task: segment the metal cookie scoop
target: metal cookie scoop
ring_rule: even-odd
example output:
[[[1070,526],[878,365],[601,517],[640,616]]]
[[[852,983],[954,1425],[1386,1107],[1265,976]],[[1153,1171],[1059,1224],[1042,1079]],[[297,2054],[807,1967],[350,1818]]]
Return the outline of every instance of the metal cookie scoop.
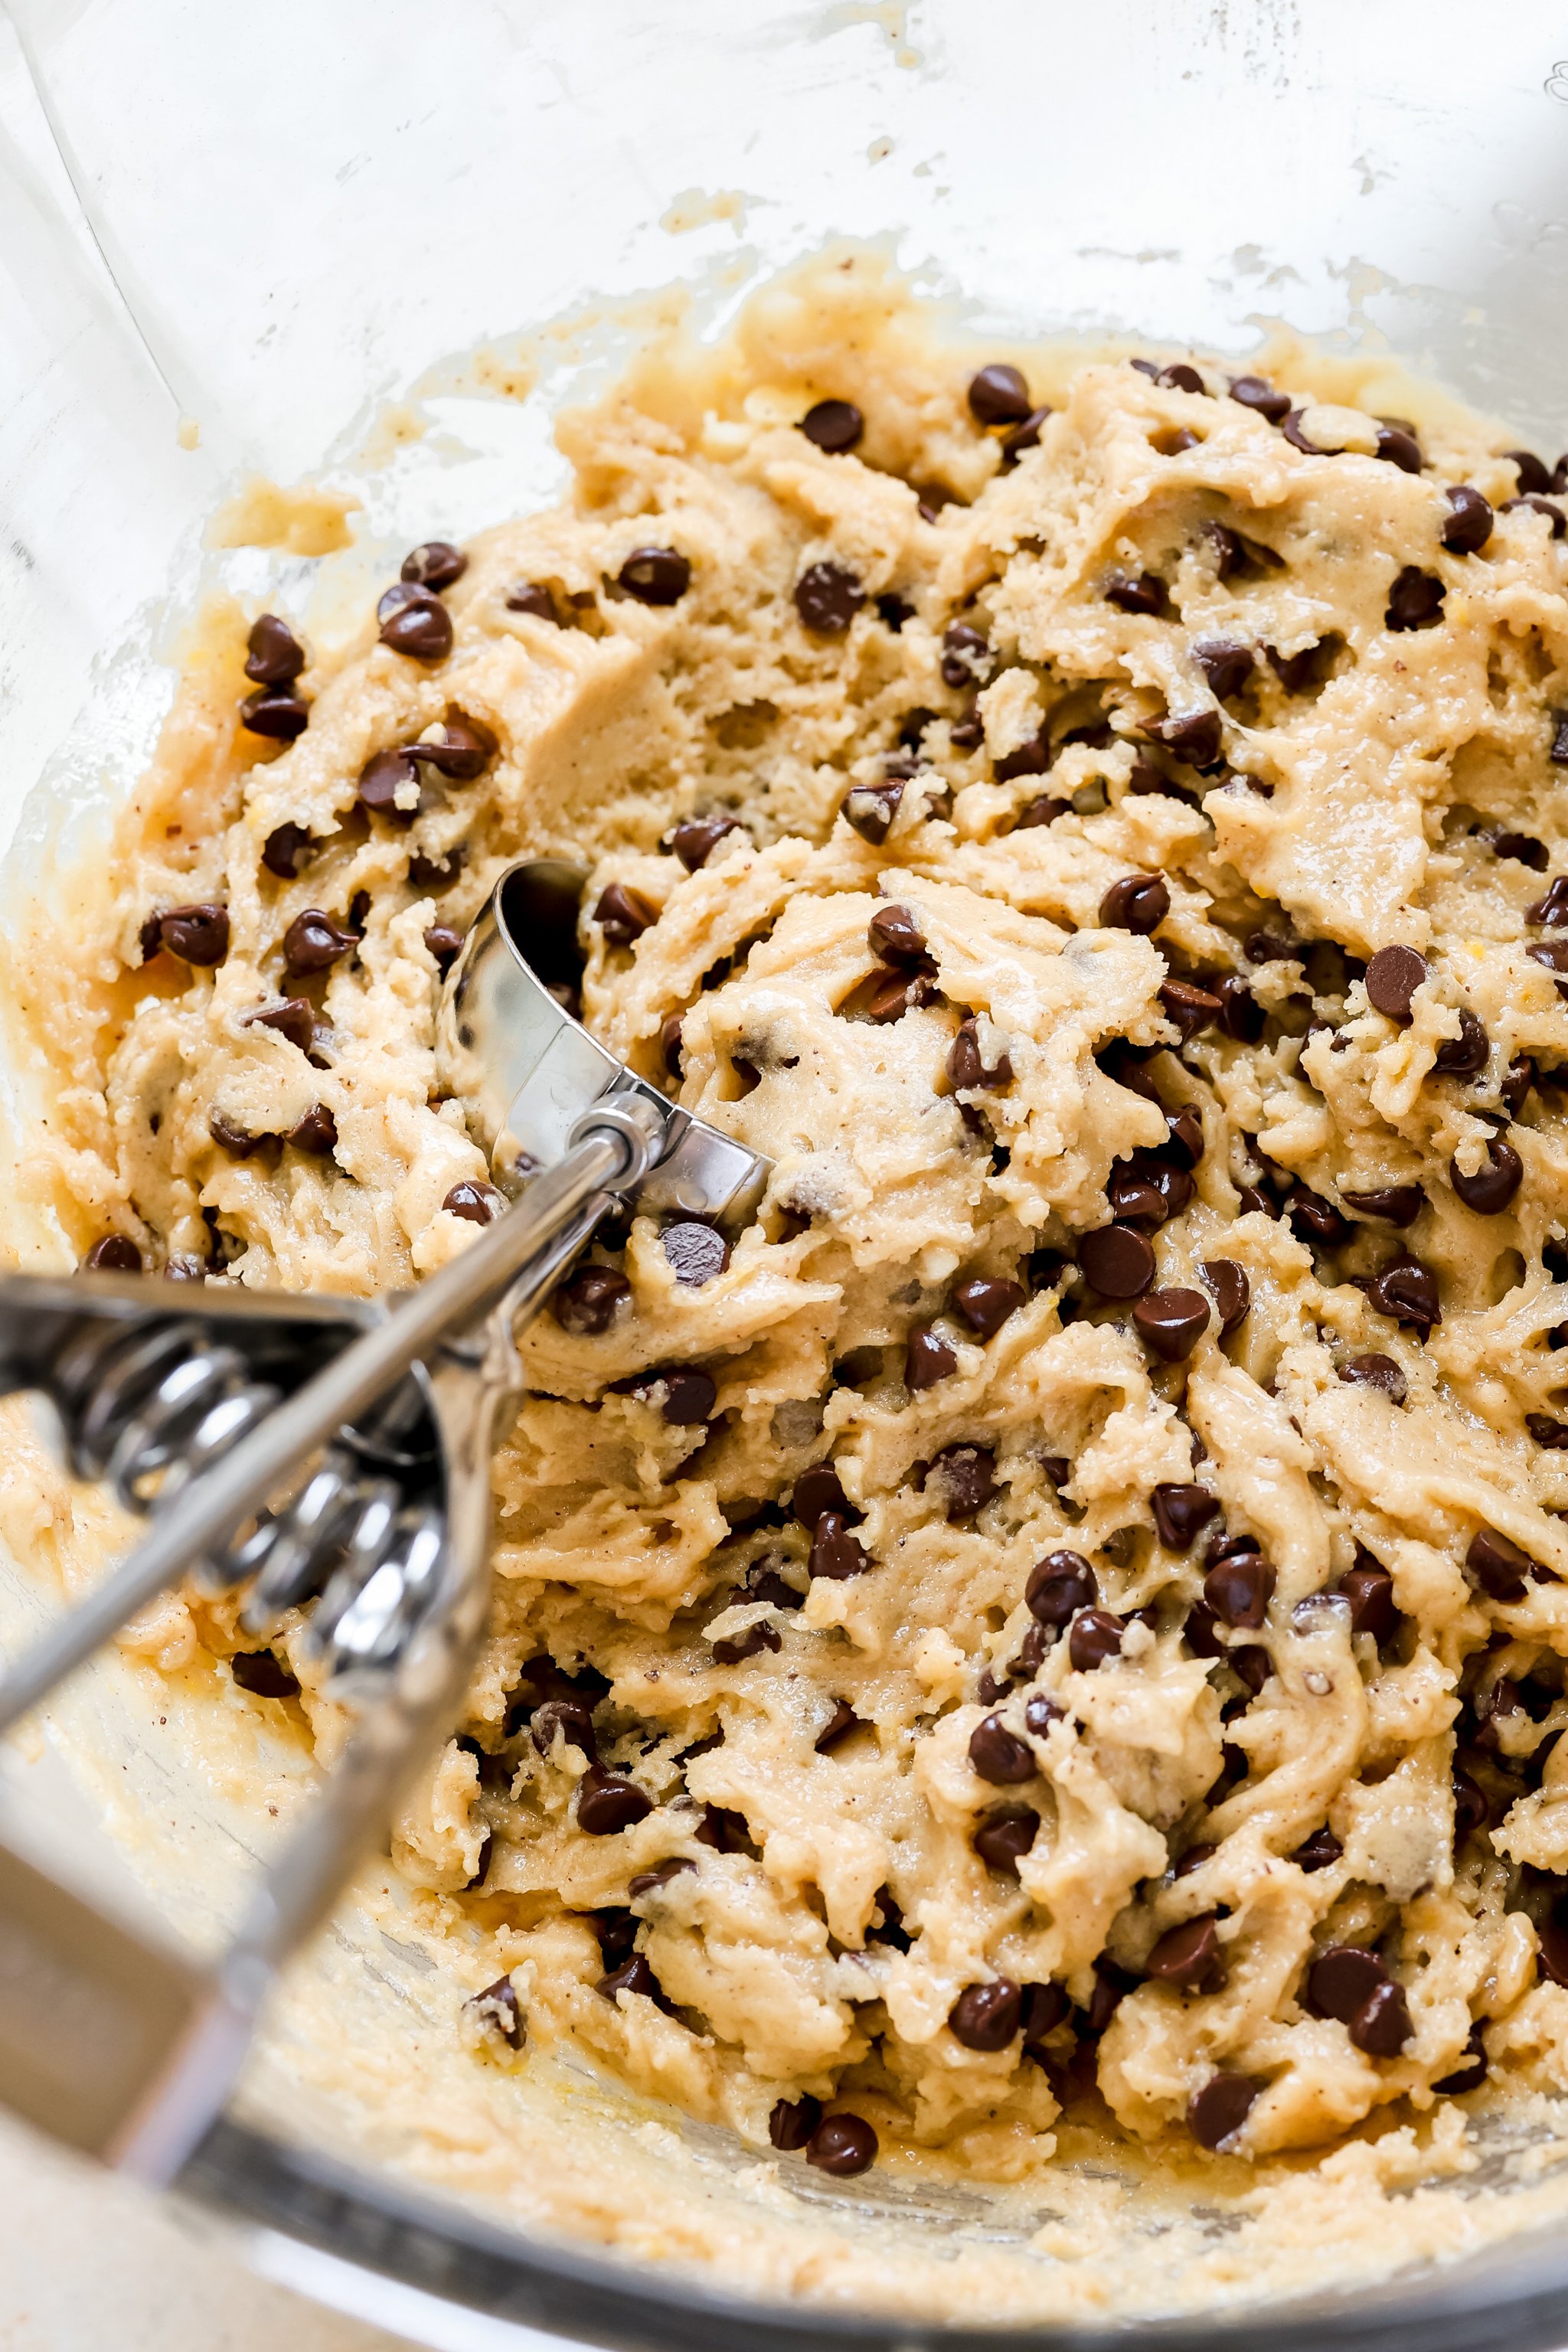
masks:
[[[171,2177],[218,2113],[276,1969],[321,1918],[458,1706],[487,1613],[490,1453],[521,1384],[515,1338],[617,1201],[736,1224],[755,1210],[772,1164],[679,1108],[593,1040],[574,1016],[581,871],[546,859],[515,866],[498,884],[443,988],[437,1011],[437,1063],[510,1203],[455,1260],[416,1290],[366,1302],[277,1296],[214,1285],[195,1292],[115,1274],[0,1277],[0,1391],[41,1389],[57,1407],[78,1474],[106,1477],[125,1507],[153,1513],[152,1532],[0,1682],[1,1734],[156,1595],[193,1572],[207,1590],[245,1589],[241,1624],[263,1639],[288,1608],[313,1602],[306,1642],[327,1692],[353,1708],[357,1723],[309,1822],[265,1874],[227,1950],[210,1970],[149,1945],[0,1842],[0,2097],[61,2137],[158,2179]],[[87,2004],[107,2025],[89,2051],[58,2025]]]

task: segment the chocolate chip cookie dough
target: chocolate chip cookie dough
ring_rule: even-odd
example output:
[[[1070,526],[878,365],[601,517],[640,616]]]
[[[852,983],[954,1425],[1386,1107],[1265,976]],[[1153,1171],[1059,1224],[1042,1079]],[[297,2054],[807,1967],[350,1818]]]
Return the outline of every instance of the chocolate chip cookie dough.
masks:
[[[559,431],[576,483],[559,510],[414,551],[353,641],[316,646],[301,614],[216,613],[78,940],[38,934],[21,989],[59,1097],[35,1172],[83,1258],[169,1276],[363,1293],[430,1272],[498,1209],[489,1171],[435,1081],[434,994],[495,877],[520,853],[587,860],[582,1018],[635,1067],[775,1163],[753,1223],[608,1226],[521,1344],[530,1391],[496,1465],[495,1621],[462,1725],[395,1832],[394,1862],[495,1982],[462,2016],[479,2066],[568,2044],[626,2084],[837,2175],[928,2148],[998,2180],[1108,2138],[1186,2165],[1325,2148],[1355,2127],[1568,2081],[1568,655],[1563,477],[1434,394],[1415,421],[1374,415],[1367,370],[1288,350],[1264,376],[1195,358],[1000,358],[944,346],[892,288],[865,277],[763,298],[720,351],[662,347]],[[319,1738],[335,1728],[286,1632],[279,1647]],[[233,1619],[190,1602],[200,1640],[234,1651]]]

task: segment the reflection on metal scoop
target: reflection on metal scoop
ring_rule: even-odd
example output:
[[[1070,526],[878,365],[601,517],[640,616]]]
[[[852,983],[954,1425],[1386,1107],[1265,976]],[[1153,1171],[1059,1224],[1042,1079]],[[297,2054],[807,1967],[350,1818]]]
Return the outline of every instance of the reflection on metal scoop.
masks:
[[[756,1206],[771,1163],[682,1110],[594,1039],[574,1014],[584,960],[578,945],[578,919],[585,872],[559,859],[538,859],[510,869],[474,926],[447,984],[437,1019],[437,1056],[443,1085],[463,1105],[470,1131],[489,1155],[497,1186],[517,1198],[535,1172],[563,1159],[575,1126],[595,1104],[624,1106],[630,1097],[657,1113],[662,1135],[635,1191],[638,1206],[719,1221],[740,1221]]]

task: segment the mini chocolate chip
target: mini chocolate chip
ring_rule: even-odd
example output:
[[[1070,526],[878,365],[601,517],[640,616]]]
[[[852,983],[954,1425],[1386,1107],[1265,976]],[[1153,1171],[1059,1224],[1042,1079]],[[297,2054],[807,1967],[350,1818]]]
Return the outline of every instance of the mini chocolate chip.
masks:
[[[1489,1528],[1481,1528],[1472,1538],[1466,1555],[1466,1568],[1488,1597],[1501,1603],[1513,1603],[1521,1599],[1534,1563],[1529,1556],[1510,1541]]]
[[[1007,363],[991,363],[979,370],[970,380],[967,395],[970,411],[982,425],[989,426],[1022,424],[1032,415],[1027,384],[1019,369]]]
[[[163,913],[160,919],[162,947],[192,966],[213,967],[222,962],[229,946],[230,924],[226,908],[218,903],[203,902],[176,907]]]
[[[451,585],[467,571],[468,559],[464,551],[449,542],[436,541],[423,543],[412,550],[403,562],[399,576],[403,582],[439,592]]]
[[[1388,1570],[1369,1556],[1343,1574],[1339,1581],[1339,1590],[1351,1602],[1352,1631],[1371,1634],[1380,1644],[1391,1639],[1399,1623],[1392,1577]]]
[[[1091,1567],[1083,1556],[1069,1549],[1060,1549],[1045,1556],[1031,1571],[1026,1589],[1026,1602],[1035,1619],[1043,1626],[1059,1633],[1080,1610],[1093,1607],[1099,1601],[1098,1584]]]
[[[300,866],[316,847],[307,829],[290,822],[287,822],[274,830],[268,837],[261,854],[262,864],[274,875],[284,879],[297,878]]]
[[[313,1041],[315,1015],[312,1005],[305,998],[286,998],[260,1007],[240,1017],[242,1025],[265,1027],[279,1034],[303,1053],[308,1053]]]
[[[1128,1226],[1112,1223],[1081,1236],[1078,1252],[1079,1266],[1095,1289],[1110,1299],[1138,1299],[1148,1290],[1154,1274],[1153,1250],[1145,1236]]]
[[[1443,546],[1453,553],[1477,552],[1487,544],[1493,528],[1493,510],[1488,499],[1470,484],[1447,487],[1444,494],[1449,510],[1438,533]]]
[[[1014,1070],[1009,1057],[1004,1050],[994,1066],[987,1070],[982,1060],[976,1017],[970,1015],[962,1022],[948,1054],[945,1064],[947,1078],[955,1091],[1004,1090],[1014,1082]]]
[[[721,814],[704,817],[689,817],[676,826],[669,844],[677,856],[689,872],[695,872],[702,866],[720,842],[741,828],[734,818]]]
[[[868,2122],[852,2114],[838,2114],[826,2117],[814,2133],[805,2149],[807,2162],[832,2177],[854,2177],[868,2169],[875,2161],[879,2145],[876,2132]]]
[[[947,2021],[955,2039],[965,2048],[986,2053],[996,2053],[1007,2047],[1020,2030],[1023,1997],[1020,1986],[1007,1978],[1000,1978],[966,1987],[952,2004]]]
[[[1173,1363],[1184,1360],[1197,1344],[1210,1322],[1212,1311],[1208,1300],[1199,1292],[1177,1286],[1151,1289],[1139,1298],[1133,1308],[1133,1320],[1142,1339],[1164,1361]]]
[[[962,1442],[943,1449],[933,1457],[927,1469],[927,1486],[934,1479],[949,1521],[971,1518],[990,1501],[995,1490],[994,1456],[990,1449]]]
[[[797,2152],[807,2146],[821,2122],[823,2112],[821,2101],[809,2093],[794,2102],[779,2099],[770,2113],[769,2134],[771,2145],[782,2152]]]
[[[1018,1860],[1032,1850],[1040,1824],[1040,1816],[1034,1809],[1023,1806],[994,1807],[982,1818],[972,1838],[973,1849],[992,1867],[1016,1874]]]
[[[1409,564],[1402,569],[1392,584],[1384,617],[1385,626],[1391,631],[1414,631],[1436,625],[1442,617],[1446,589],[1440,578]]]
[[[1204,1585],[1204,1601],[1215,1619],[1236,1629],[1258,1630],[1266,1622],[1268,1603],[1276,1587],[1276,1570],[1257,1552],[1245,1552],[1218,1561],[1206,1574]]]
[[[626,1276],[612,1268],[592,1265],[580,1269],[558,1285],[551,1298],[551,1311],[563,1328],[575,1336],[596,1336],[607,1330],[622,1300],[631,1297],[631,1286]]]
[[[1205,769],[1219,757],[1223,736],[1222,719],[1218,711],[1205,710],[1170,718],[1150,724],[1147,731],[1164,746],[1174,761]]]
[[[241,727],[268,740],[292,740],[304,731],[309,722],[310,706],[299,696],[279,688],[261,688],[244,698],[238,709]]]
[[[1475,1213],[1486,1216],[1498,1215],[1510,1205],[1522,1182],[1523,1164],[1519,1152],[1502,1138],[1494,1135],[1488,1142],[1488,1159],[1473,1175],[1461,1172],[1457,1158],[1450,1162],[1449,1180],[1456,1195]]]
[[[953,1307],[966,1324],[983,1339],[990,1339],[1025,1302],[1026,1294],[1021,1285],[1008,1280],[974,1277],[956,1286],[952,1295]]]
[[[693,570],[688,558],[672,549],[645,545],[633,550],[624,561],[617,575],[618,584],[630,597],[649,606],[668,607],[679,601],[689,586]]]
[[[1093,1671],[1121,1653],[1125,1631],[1123,1621],[1114,1613],[1098,1607],[1082,1611],[1073,1618],[1068,1634],[1068,1654],[1071,1665],[1079,1672]]]
[[[837,1581],[847,1580],[868,1571],[874,1565],[849,1528],[843,1515],[828,1508],[816,1518],[808,1561],[808,1574],[813,1580],[820,1578]]]
[[[1405,1988],[1391,1979],[1376,1987],[1350,2021],[1349,2032],[1352,2043],[1372,2057],[1396,2058],[1415,2035]]]
[[[1305,1983],[1306,2004],[1320,2016],[1333,2019],[1349,2025],[1375,1992],[1389,1980],[1384,1964],[1375,1951],[1351,1944],[1329,1947],[1313,1959],[1308,1969]]]
[[[853,449],[863,437],[865,424],[863,414],[856,404],[843,399],[828,398],[816,403],[799,422],[798,428],[816,446],[827,453],[842,453]]]
[[[1233,1260],[1203,1261],[1201,1272],[1214,1297],[1219,1318],[1220,1337],[1227,1336],[1245,1318],[1250,1308],[1250,1285],[1245,1270]]]
[[[1475,1077],[1485,1068],[1489,1055],[1489,1040],[1486,1029],[1475,1013],[1466,1007],[1460,1011],[1460,1034],[1456,1038],[1446,1039],[1438,1045],[1434,1059],[1434,1073],[1468,1079]]]
[[[358,944],[356,935],[321,909],[306,909],[295,918],[284,934],[282,944],[286,970],[291,974],[303,975],[323,971]]]
[[[1151,1498],[1160,1540],[1169,1550],[1188,1550],[1204,1527],[1211,1521],[1220,1508],[1216,1496],[1201,1485],[1163,1482],[1153,1486]]]
[[[1406,1184],[1383,1187],[1370,1191],[1352,1192],[1343,1190],[1342,1194],[1347,1209],[1363,1216],[1391,1223],[1401,1230],[1414,1223],[1425,1204],[1425,1197],[1418,1184]]]
[[[794,591],[794,604],[804,626],[818,635],[832,636],[845,635],[866,601],[866,593],[856,574],[844,567],[826,560],[811,565],[800,575]]]
[[[268,614],[259,616],[248,634],[245,676],[256,684],[268,686],[290,685],[306,667],[306,654],[289,625],[278,615]]]
[[[921,964],[929,961],[926,940],[914,910],[902,903],[881,907],[872,917],[867,932],[869,951],[891,963]]]
[[[558,627],[563,625],[550,588],[543,583],[519,581],[508,590],[504,601],[506,609],[529,614],[544,620]]]
[[[1406,1394],[1406,1381],[1403,1370],[1394,1360],[1383,1353],[1365,1352],[1350,1359],[1338,1369],[1341,1381],[1370,1385],[1380,1389],[1396,1404],[1404,1403]]]
[[[1181,1033],[1184,1044],[1221,1017],[1225,1008],[1223,998],[1208,990],[1177,979],[1167,979],[1159,986],[1158,996],[1167,1015]]]
[[[830,1462],[824,1462],[807,1470],[796,1481],[791,1497],[791,1510],[798,1524],[814,1530],[825,1513],[833,1512],[847,1520],[852,1514],[838,1475]]]
[[[1258,2095],[1258,2085],[1245,2075],[1219,2070],[1190,2098],[1186,2112],[1188,2129],[1195,2143],[1210,2150],[1219,2150],[1243,2128]]]
[[[953,1373],[957,1368],[958,1359],[952,1347],[937,1334],[930,1324],[918,1324],[911,1328],[906,1347],[904,1367],[904,1383],[910,1391],[921,1391],[932,1387]]]
[[[1110,574],[1103,592],[1107,601],[1128,614],[1159,616],[1166,610],[1167,595],[1163,582],[1156,574],[1146,572],[1137,576],[1121,572]]]
[[[626,885],[613,882],[603,891],[595,908],[593,919],[599,924],[607,943],[621,948],[628,947],[658,919],[658,909],[640,892]]]
[[[580,1781],[576,1808],[576,1824],[586,1835],[600,1836],[616,1833],[643,1821],[653,1810],[652,1801],[634,1781],[608,1772],[595,1764]]]
[[[1290,395],[1273,387],[1265,378],[1248,374],[1232,380],[1228,395],[1231,399],[1262,415],[1271,423],[1279,425],[1289,412]]]
[[[905,782],[897,779],[876,784],[858,784],[851,787],[840,805],[840,812],[852,829],[871,846],[879,846],[886,838],[901,802]]]
[[[1171,1983],[1182,1991],[1206,1996],[1222,1990],[1228,1979],[1218,1944],[1215,1914],[1212,1911],[1195,1916],[1164,1932],[1152,1947],[1143,1966],[1148,1979]]]
[[[1368,1000],[1375,1010],[1401,1025],[1408,1025],[1412,1018],[1412,1000],[1415,991],[1428,978],[1428,967],[1424,957],[1414,948],[1396,944],[1378,950],[1368,963],[1364,982]]]
[[[327,1157],[334,1150],[339,1139],[334,1116],[330,1108],[318,1103],[308,1109],[287,1132],[285,1139],[288,1144],[310,1156]]]
[[[1155,931],[1170,911],[1170,891],[1163,874],[1135,874],[1122,877],[1109,887],[1100,900],[1099,914],[1100,924],[1124,929],[1144,937]]]
[[[971,1765],[978,1776],[994,1786],[1025,1782],[1034,1777],[1038,1768],[1029,1744],[1005,1727],[997,1714],[984,1717],[972,1732],[968,1749]]]
[[[678,1283],[685,1286],[700,1286],[716,1278],[730,1264],[730,1249],[722,1235],[710,1225],[693,1221],[683,1221],[668,1225],[660,1238],[662,1248]]]
[[[88,1270],[141,1274],[144,1270],[142,1254],[134,1243],[126,1235],[111,1233],[93,1244],[83,1263]]]
[[[450,653],[454,640],[454,626],[450,614],[433,590],[409,583],[399,583],[384,593],[376,607],[382,642],[401,654],[427,663],[442,660]]]
[[[463,1179],[453,1185],[443,1199],[442,1209],[461,1219],[481,1224],[491,1223],[505,1206],[504,1195],[494,1186],[487,1182]]]
[[[461,950],[464,941],[464,934],[452,926],[445,924],[434,924],[426,927],[423,934],[424,943],[436,962],[439,973],[444,976]]]

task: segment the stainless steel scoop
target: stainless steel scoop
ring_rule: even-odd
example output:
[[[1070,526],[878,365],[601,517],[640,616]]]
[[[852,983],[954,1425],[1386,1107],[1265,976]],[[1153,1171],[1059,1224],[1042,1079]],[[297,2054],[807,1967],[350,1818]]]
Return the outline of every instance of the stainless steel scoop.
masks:
[[[171,2178],[220,2109],[271,1976],[321,1918],[458,1706],[487,1613],[490,1454],[521,1385],[515,1338],[617,1202],[734,1226],[756,1209],[771,1164],[674,1105],[593,1040],[574,1016],[582,870],[545,859],[510,868],[474,925],[437,1003],[437,1066],[510,1203],[453,1262],[415,1291],[366,1302],[279,1297],[214,1284],[197,1291],[113,1274],[0,1277],[0,1391],[38,1388],[57,1406],[78,1473],[107,1477],[124,1505],[153,1513],[150,1536],[0,1680],[1,1734],[160,1592],[193,1573],[211,1590],[246,1588],[241,1623],[263,1639],[287,1608],[314,1601],[307,1638],[328,1692],[354,1709],[357,1725],[309,1821],[263,1877],[226,1952],[207,1970],[111,1921],[13,1846],[0,1842],[0,2097],[61,2137],[155,2179]],[[89,2043],[58,2021],[89,2013],[106,2024]]]

